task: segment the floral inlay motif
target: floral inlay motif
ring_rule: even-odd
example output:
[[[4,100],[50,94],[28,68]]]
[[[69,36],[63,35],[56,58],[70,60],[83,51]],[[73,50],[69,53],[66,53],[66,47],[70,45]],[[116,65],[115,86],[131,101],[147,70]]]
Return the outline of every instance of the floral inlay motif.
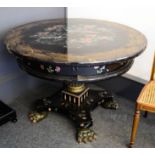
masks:
[[[60,45],[64,47],[65,48],[67,48],[67,45],[70,46],[74,45],[76,48],[80,48],[84,46],[92,46],[100,41],[107,42],[116,40],[115,39],[115,33],[105,27],[98,27],[98,26],[94,24],[88,25],[82,24],[78,24],[78,26],[73,24],[72,26],[72,24],[68,26],[59,24],[60,25],[55,25],[49,26],[45,28],[41,31],[37,32],[29,37],[32,38],[33,38],[35,42],[43,44],[52,45]]]

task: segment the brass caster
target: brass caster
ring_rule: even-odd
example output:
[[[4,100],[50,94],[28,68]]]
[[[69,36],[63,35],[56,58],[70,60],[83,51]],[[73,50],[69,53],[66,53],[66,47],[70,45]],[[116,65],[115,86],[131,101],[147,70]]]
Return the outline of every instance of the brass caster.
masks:
[[[79,129],[77,135],[77,139],[78,143],[84,143],[91,142],[95,140],[96,140],[97,137],[95,133],[92,129],[87,128],[85,129]]]
[[[29,118],[32,123],[36,123],[42,120],[47,117],[48,113],[46,112],[32,112],[29,114]]]
[[[113,101],[108,101],[110,102],[105,102],[101,103],[101,106],[106,109],[114,109],[114,110],[118,109],[119,106],[118,103],[117,103]]]

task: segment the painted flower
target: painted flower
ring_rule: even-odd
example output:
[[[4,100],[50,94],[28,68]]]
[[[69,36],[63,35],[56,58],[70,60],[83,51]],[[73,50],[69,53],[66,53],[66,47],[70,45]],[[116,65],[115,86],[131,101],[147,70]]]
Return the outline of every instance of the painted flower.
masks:
[[[61,70],[62,69],[58,66],[56,66],[55,69],[56,72],[60,72]]]

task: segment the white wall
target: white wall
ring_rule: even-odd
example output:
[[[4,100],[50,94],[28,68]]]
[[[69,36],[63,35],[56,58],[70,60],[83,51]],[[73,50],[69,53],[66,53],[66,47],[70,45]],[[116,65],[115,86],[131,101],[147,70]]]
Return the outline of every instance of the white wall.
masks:
[[[148,45],[146,50],[138,57],[135,60],[135,62],[131,69],[129,70],[128,74],[132,75],[145,80],[149,80],[150,73],[153,59],[153,55],[155,48],[155,5],[150,4],[150,5],[146,5],[141,6],[140,4],[135,6],[130,5],[125,7],[124,7],[119,3],[115,3],[115,5],[108,7],[104,7],[104,2],[102,8],[100,7],[90,7],[92,8],[84,7],[69,7],[68,10],[68,17],[71,18],[91,18],[108,20],[113,21],[127,25],[132,27],[142,32],[146,37],[148,41]],[[149,4],[149,1],[148,0],[148,4]]]
[[[29,8],[25,7],[17,8],[18,7],[2,8],[0,6],[0,59],[0,100],[2,100],[7,103],[11,101],[18,96],[19,96],[23,93],[31,89],[36,89],[40,84],[44,83],[45,80],[40,80],[37,78],[35,78],[22,71],[19,68],[16,61],[14,57],[8,53],[4,46],[3,40],[6,33],[12,28],[22,24],[38,20],[47,19],[60,18],[64,18],[65,14],[65,8],[61,7],[39,8],[32,8],[34,7]]]

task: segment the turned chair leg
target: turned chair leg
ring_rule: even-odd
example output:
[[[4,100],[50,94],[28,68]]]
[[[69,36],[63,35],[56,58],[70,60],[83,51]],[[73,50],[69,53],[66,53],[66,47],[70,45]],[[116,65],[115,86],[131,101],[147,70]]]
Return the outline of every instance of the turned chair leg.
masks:
[[[138,109],[136,109],[136,111],[134,115],[133,125],[132,130],[132,134],[131,135],[129,147],[132,147],[134,143],[136,135],[139,122],[140,116],[140,110]]]

